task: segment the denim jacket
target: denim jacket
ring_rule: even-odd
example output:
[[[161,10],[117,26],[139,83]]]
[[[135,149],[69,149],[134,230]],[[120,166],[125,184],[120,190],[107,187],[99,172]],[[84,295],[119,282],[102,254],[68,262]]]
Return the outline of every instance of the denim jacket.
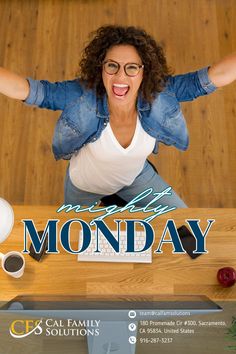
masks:
[[[77,79],[71,81],[67,81],[52,83],[42,80],[40,81],[27,78],[30,85],[30,91],[29,95],[25,101],[26,104],[35,105],[41,108],[45,108],[53,110],[61,110],[62,113],[57,122],[55,129],[53,141],[53,152],[56,160],[61,159],[70,159],[73,153],[78,151],[87,144],[93,142],[98,139],[109,121],[109,115],[108,104],[106,95],[102,98],[97,98],[95,90],[86,89],[82,82]],[[167,145],[172,145],[181,150],[186,150],[189,142],[188,133],[185,120],[180,106],[180,102],[185,101],[190,101],[200,96],[208,94],[212,92],[216,89],[215,85],[211,82],[208,76],[208,68],[207,67],[198,71],[176,76],[170,76],[164,90],[160,93],[156,95],[154,100],[151,104],[146,101],[139,95],[137,101],[137,108],[143,129],[150,135],[156,139],[156,144],[153,152],[157,154],[158,148],[158,143],[161,142]]]

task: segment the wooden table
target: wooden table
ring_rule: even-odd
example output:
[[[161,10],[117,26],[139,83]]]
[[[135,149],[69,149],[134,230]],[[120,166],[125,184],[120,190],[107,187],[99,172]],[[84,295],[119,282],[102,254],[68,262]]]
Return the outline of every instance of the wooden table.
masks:
[[[153,264],[103,263],[91,263],[77,262],[77,257],[66,252],[60,248],[60,254],[55,255],[49,254],[39,263],[32,259],[29,255],[25,255],[26,267],[23,277],[19,279],[13,279],[0,270],[0,299],[6,301],[18,295],[25,294],[69,294],[73,295],[146,294],[203,294],[212,299],[225,300],[236,299],[236,285],[230,288],[224,289],[217,283],[216,274],[218,269],[225,266],[231,266],[236,268],[236,209],[181,209],[159,216],[151,222],[155,231],[156,245],[161,236],[167,219],[173,219],[178,227],[185,224],[185,219],[200,219],[201,228],[206,229],[207,219],[216,219],[207,237],[207,248],[209,252],[193,260],[187,255],[172,254],[172,246],[167,244],[163,246],[164,254],[153,254]],[[11,235],[1,246],[1,252],[5,253],[12,250],[23,251],[24,226],[21,219],[33,219],[38,230],[44,229],[48,219],[60,219],[59,228],[67,220],[74,218],[79,218],[87,221],[91,218],[91,214],[85,213],[81,214],[69,213],[56,213],[57,207],[49,206],[14,206],[15,224]],[[115,217],[143,219],[144,215],[140,213],[130,214],[126,212]],[[72,245],[76,245],[78,241],[78,234],[75,229],[71,234]],[[111,216],[106,222],[110,227],[114,221]]]

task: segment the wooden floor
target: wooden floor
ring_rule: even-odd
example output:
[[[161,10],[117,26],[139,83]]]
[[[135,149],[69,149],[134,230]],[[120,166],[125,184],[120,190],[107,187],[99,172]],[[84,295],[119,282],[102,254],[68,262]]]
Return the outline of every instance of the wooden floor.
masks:
[[[216,62],[222,57],[236,50],[236,0],[120,0],[114,1],[90,0],[86,1],[82,0],[5,0],[0,2],[0,54],[0,64],[26,77],[58,81],[75,78],[82,48],[87,40],[89,32],[104,24],[116,24],[141,26],[154,36],[165,48],[169,64],[178,73],[193,71]],[[202,97],[196,101],[183,104],[183,109],[188,125],[190,136],[190,146],[188,152],[182,153],[173,148],[160,146],[159,155],[151,157],[163,177],[180,195],[190,207],[236,207],[236,141],[235,137],[236,125],[236,85],[235,83],[207,97]],[[63,183],[67,162],[55,162],[51,150],[53,132],[59,113],[27,107],[20,102],[16,102],[1,96],[0,101],[1,110],[0,127],[0,195],[12,203],[25,204],[60,204],[63,200]]]

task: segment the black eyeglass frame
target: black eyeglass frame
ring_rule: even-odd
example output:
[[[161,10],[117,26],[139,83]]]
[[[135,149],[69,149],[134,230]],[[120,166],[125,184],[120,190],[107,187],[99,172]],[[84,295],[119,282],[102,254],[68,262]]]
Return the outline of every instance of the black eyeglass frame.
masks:
[[[144,64],[139,64],[131,62],[129,63],[125,63],[127,64],[123,65],[124,69],[126,75],[130,77],[134,77],[138,75],[140,71],[140,69],[143,69],[144,68]],[[121,67],[121,65],[117,62],[113,60],[109,60],[109,59],[105,61],[102,64],[106,73],[109,75],[114,75],[118,73]],[[108,73],[105,68],[105,64],[109,62],[114,63],[118,65],[118,68],[116,72],[112,74]],[[133,64],[134,64],[138,66],[139,70],[137,74],[135,75],[131,75],[127,74],[126,70],[126,66]]]

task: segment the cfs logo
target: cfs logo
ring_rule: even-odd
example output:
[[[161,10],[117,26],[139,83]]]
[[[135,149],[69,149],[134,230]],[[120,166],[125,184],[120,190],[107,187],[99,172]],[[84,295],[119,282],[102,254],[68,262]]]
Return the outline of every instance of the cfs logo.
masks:
[[[12,337],[17,338],[23,338],[28,336],[33,333],[36,335],[38,335],[42,334],[42,330],[43,331],[41,326],[42,322],[42,319],[38,320],[33,320],[27,319],[29,320],[16,320],[12,322],[10,327],[9,330],[10,333]]]

